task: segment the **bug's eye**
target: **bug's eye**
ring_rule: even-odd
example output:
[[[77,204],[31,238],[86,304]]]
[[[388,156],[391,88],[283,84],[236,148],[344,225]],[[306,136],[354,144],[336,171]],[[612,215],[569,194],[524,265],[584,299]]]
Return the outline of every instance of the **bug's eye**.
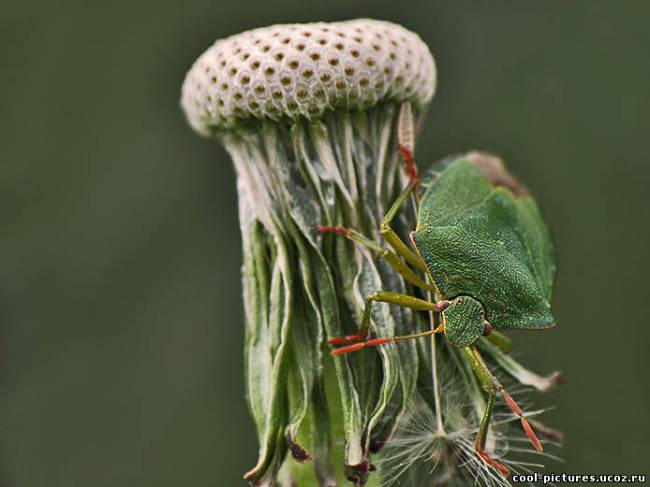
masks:
[[[436,304],[437,310],[438,312],[442,312],[446,310],[451,304],[451,302],[446,300],[442,300],[444,301],[440,301]]]
[[[484,321],[484,325],[483,336],[487,336],[491,334],[494,330],[494,328],[488,321]]]

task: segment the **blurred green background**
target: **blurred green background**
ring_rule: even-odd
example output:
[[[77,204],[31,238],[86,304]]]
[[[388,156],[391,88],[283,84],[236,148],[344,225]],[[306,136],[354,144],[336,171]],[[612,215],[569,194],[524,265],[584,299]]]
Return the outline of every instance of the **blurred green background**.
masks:
[[[237,486],[256,457],[256,443],[243,394],[239,235],[234,175],[228,156],[215,142],[198,138],[186,125],[177,103],[184,74],[196,57],[216,39],[249,28],[280,22],[344,19],[365,16],[396,21],[421,34],[434,53],[440,73],[439,88],[417,149],[421,165],[448,154],[476,148],[498,152],[537,194],[555,236],[560,263],[555,302],[559,327],[547,333],[514,336],[525,362],[538,371],[564,370],[568,384],[551,398],[558,408],[547,415],[547,422],[566,430],[565,465],[552,464],[551,471],[590,472],[648,472],[650,312],[649,196],[650,64],[648,60],[650,3],[643,1],[364,1],[330,0],[320,3],[293,0],[220,2],[211,0],[4,2],[0,19],[0,217],[0,485],[7,487],[196,486]]]

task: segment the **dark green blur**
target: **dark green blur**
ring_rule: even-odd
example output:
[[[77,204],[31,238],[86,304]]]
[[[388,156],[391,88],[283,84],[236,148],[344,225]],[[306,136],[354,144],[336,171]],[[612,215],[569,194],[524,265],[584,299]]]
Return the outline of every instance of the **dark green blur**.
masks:
[[[216,39],[245,29],[279,22],[344,19],[364,16],[396,21],[421,34],[433,51],[439,70],[439,86],[416,152],[421,166],[449,154],[475,149],[497,152],[534,192],[552,230],[559,254],[559,270],[554,303],[558,327],[553,331],[511,333],[523,362],[539,371],[564,370],[568,384],[550,399],[558,407],[545,420],[566,431],[565,464],[552,463],[550,471],[629,473],[649,472],[650,246],[649,230],[650,192],[650,64],[648,60],[650,3],[642,1],[365,1],[331,0],[317,4],[298,0],[221,2],[213,0],[113,2],[108,1],[5,2],[0,15],[0,483],[4,487],[244,486],[240,475],[256,461],[255,437],[243,395],[239,233],[234,175],[227,155],[215,142],[198,138],[187,126],[177,103],[186,68]]]

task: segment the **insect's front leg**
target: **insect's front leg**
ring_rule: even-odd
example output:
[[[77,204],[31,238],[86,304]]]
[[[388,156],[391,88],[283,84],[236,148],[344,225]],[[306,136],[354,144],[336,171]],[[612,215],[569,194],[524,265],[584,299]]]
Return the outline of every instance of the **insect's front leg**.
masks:
[[[435,303],[412,296],[400,293],[379,290],[374,292],[367,297],[363,313],[362,322],[356,335],[341,337],[334,337],[327,342],[331,345],[352,344],[332,350],[332,355],[339,355],[356,351],[369,346],[376,346],[396,341],[419,338],[443,331],[442,326],[435,329],[416,334],[391,337],[368,339],[371,314],[371,307],[374,302],[382,302],[396,305],[420,311],[432,311],[439,312],[445,309],[450,303],[446,301],[442,301]]]

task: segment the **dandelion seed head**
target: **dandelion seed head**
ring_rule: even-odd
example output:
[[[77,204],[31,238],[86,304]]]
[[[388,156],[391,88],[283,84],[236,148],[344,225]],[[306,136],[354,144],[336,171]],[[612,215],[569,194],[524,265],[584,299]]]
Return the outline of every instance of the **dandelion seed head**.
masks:
[[[247,31],[218,41],[200,56],[188,73],[182,88],[181,104],[192,127],[206,136],[215,129],[233,126],[238,120],[251,118],[290,119],[301,117],[318,118],[327,110],[347,110],[364,109],[382,100],[409,101],[419,106],[426,104],[434,95],[436,76],[434,61],[428,48],[418,35],[394,23],[367,19],[360,19],[343,22],[276,25]]]

